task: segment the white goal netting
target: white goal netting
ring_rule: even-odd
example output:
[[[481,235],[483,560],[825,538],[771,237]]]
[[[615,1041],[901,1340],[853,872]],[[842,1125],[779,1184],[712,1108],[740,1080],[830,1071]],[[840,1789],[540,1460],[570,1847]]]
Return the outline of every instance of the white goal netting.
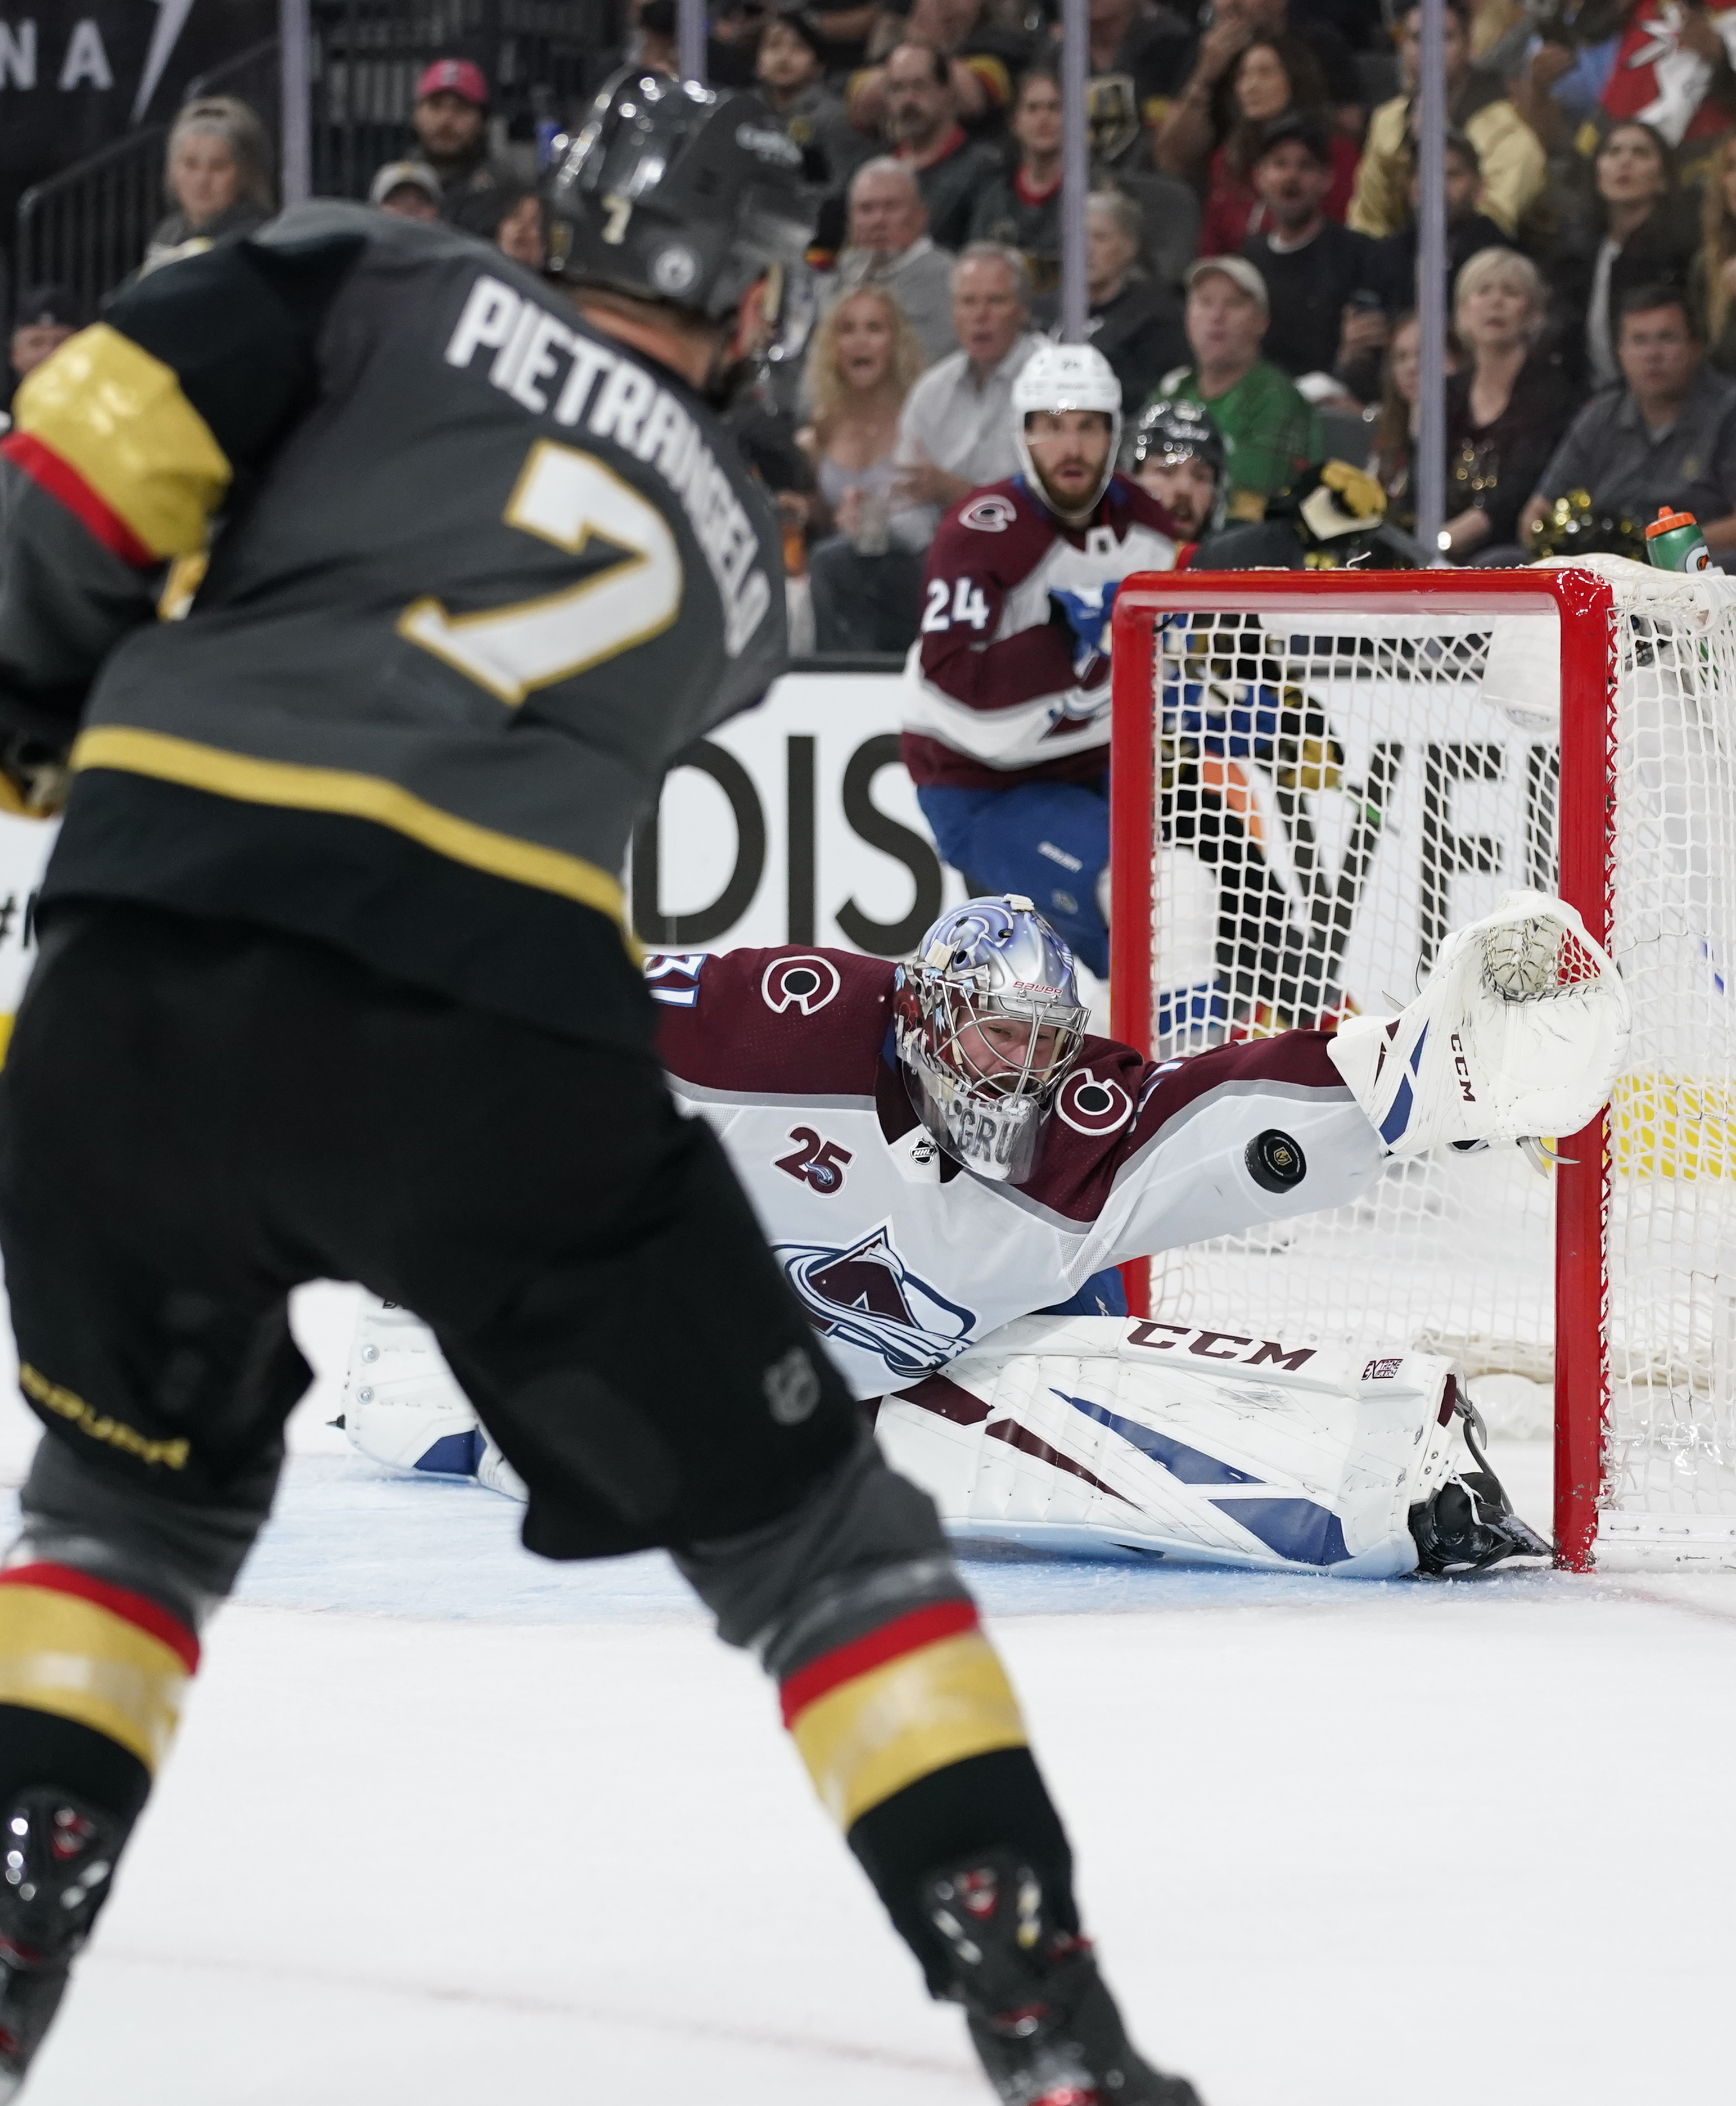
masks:
[[[1390,1012],[1411,998],[1445,934],[1519,885],[1557,889],[1560,827],[1560,621],[1554,612],[1445,612],[1419,596],[1415,613],[1267,603],[1255,575],[1235,612],[1181,612],[1160,620],[1152,654],[1156,831],[1152,846],[1152,1046],[1155,1058],[1354,1009]],[[1736,579],[1673,577],[1605,558],[1589,563],[1613,585],[1613,830],[1608,834],[1611,949],[1632,994],[1636,1028],[1612,1109],[1606,1246],[1608,1432],[1600,1547],[1693,1539],[1699,1555],[1736,1554]],[[1468,1373],[1551,1379],[1555,1350],[1554,1183],[1514,1149],[1393,1163],[1366,1202],[1278,1229],[1173,1250],[1152,1261],[1152,1307],[1178,1321],[1209,1320],[1227,1311],[1276,1335],[1384,1341],[1450,1353]]]

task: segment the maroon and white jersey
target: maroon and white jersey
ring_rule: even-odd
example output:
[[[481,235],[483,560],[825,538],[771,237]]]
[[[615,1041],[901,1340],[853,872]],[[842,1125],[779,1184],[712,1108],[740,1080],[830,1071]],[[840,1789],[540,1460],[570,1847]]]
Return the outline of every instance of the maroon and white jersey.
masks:
[[[652,957],[646,967],[651,993],[664,1007],[657,1046],[678,1100],[717,1130],[791,1284],[858,1396],[875,1396],[918,1381],[1005,1323],[1066,1300],[1094,1274],[1133,1257],[1356,1199],[1378,1172],[1384,1147],[1328,1058],[1325,1033],[1299,1032],[1151,1066],[1115,1042],[1092,1038],[1053,1100],[1033,1176],[1021,1187],[979,1179],[945,1155],[917,1121],[892,1049],[893,963],[847,952],[784,948]],[[1262,1187],[1247,1167],[1249,1143],[1275,1128],[1299,1145],[1308,1166],[1300,1182],[1281,1194]]]
[[[1181,532],[1161,507],[1135,482],[1115,475],[1088,523],[1067,527],[1033,495],[1022,475],[974,492],[945,514],[927,555],[920,634],[908,661],[903,759],[916,784],[1005,788],[1017,780],[1089,781],[1106,768],[1110,691],[1106,657],[1083,688],[1073,670],[1078,647],[1070,630],[1052,621],[1049,593],[1118,581],[1136,571],[1173,568]]]

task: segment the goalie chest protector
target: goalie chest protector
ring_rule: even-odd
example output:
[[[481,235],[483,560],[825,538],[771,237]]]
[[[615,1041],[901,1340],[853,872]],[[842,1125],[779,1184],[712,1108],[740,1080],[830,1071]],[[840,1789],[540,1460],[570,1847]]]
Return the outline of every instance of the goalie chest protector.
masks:
[[[1007,1322],[1068,1298],[1094,1274],[1134,1256],[1356,1197],[1378,1170],[1381,1145],[1327,1056],[1322,1034],[1299,1032],[1150,1067],[1128,1047],[1092,1038],[1052,1102],[1034,1175],[1022,1187],[985,1180],[951,1162],[918,1122],[891,1046],[893,963],[844,952],[787,948],[652,957],[647,982],[662,1010],[657,1049],[683,1109],[705,1117],[720,1135],[790,1284],[858,1396],[877,1396],[917,1381]],[[1273,1192],[1249,1167],[1249,1149],[1275,1130],[1294,1140],[1309,1167],[1294,1186]]]

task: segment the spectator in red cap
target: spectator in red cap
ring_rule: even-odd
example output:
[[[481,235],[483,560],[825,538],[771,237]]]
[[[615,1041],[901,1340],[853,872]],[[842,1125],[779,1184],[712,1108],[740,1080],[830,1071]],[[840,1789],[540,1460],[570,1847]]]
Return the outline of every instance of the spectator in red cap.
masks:
[[[437,60],[426,68],[418,83],[413,122],[420,146],[420,159],[433,169],[442,185],[443,215],[451,218],[463,199],[514,181],[511,172],[493,163],[488,155],[487,121],[491,92],[482,70],[470,60],[449,57]]]

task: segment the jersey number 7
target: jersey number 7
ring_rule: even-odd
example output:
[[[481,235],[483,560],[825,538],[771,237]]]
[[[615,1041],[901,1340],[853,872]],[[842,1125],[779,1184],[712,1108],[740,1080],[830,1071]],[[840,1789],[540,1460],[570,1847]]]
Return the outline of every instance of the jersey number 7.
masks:
[[[593,455],[545,439],[533,445],[505,511],[505,523],[576,556],[595,534],[626,553],[623,559],[564,591],[473,614],[453,617],[437,598],[423,598],[406,608],[397,625],[401,635],[443,659],[509,706],[517,706],[532,690],[561,681],[657,634],[674,621],[680,605],[684,566],[668,522],[652,503]]]

